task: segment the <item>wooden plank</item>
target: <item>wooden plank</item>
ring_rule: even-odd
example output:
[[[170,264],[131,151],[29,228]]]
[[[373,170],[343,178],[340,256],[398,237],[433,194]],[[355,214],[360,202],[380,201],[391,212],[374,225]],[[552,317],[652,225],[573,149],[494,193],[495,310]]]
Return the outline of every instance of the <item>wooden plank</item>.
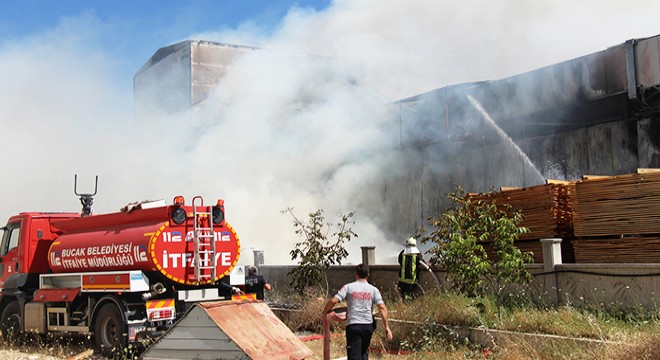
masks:
[[[583,175],[582,178],[582,180],[595,180],[606,179],[610,179],[614,177],[615,176],[601,175]]]
[[[660,173],[660,169],[656,168],[638,168],[637,171],[638,174],[658,173]]]
[[[561,180],[551,179],[546,179],[546,184],[554,184],[567,185],[573,183],[570,181]]]

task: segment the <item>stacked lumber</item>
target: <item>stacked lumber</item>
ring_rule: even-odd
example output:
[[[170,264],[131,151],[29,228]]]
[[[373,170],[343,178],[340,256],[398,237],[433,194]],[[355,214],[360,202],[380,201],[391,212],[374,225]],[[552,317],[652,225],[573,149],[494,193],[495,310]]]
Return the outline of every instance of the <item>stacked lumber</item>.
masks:
[[[521,188],[502,188],[502,191],[483,194],[471,194],[471,199],[478,200],[494,201],[499,205],[509,204],[514,211],[520,211],[523,215],[523,221],[521,225],[526,227],[531,231],[520,236],[520,240],[526,240],[558,237],[567,238],[573,235],[571,201],[575,191],[575,185],[571,182],[562,182],[549,180],[547,184]]]
[[[523,240],[515,242],[515,246],[519,248],[524,253],[531,252],[533,257],[533,262],[538,264],[543,263],[543,250],[541,241],[540,240]],[[568,241],[563,241],[561,244],[562,261],[565,263],[575,263],[576,261],[574,252],[572,242]],[[481,244],[489,258],[497,260],[497,255],[493,245],[490,243]]]
[[[542,245],[539,239],[548,238],[563,238],[562,247],[563,261],[570,262],[574,261],[573,253],[569,239],[573,237],[572,218],[572,199],[575,193],[575,182],[548,180],[546,184],[520,188],[501,188],[499,192],[494,192],[483,194],[469,194],[472,201],[484,200],[489,202],[494,201],[499,205],[510,205],[512,210],[519,211],[523,214],[523,220],[520,225],[529,228],[529,232],[521,235],[514,245],[524,252],[533,252],[534,263],[543,263]],[[496,258],[495,252],[492,244],[482,243],[489,257]]]
[[[477,200],[495,201],[498,205],[508,204],[516,211],[521,211],[524,217],[521,225],[530,229],[529,233],[521,235],[515,245],[524,252],[533,251],[535,262],[542,262],[542,247],[539,239],[556,237],[564,239],[561,246],[563,262],[594,263],[660,263],[660,169],[639,169],[636,174],[609,176],[583,176],[582,180],[571,182],[554,181],[550,180],[544,185],[521,188],[501,188],[501,191],[484,194],[470,194],[470,199]],[[484,247],[489,256],[495,256],[492,244],[484,243]]]
[[[519,248],[523,253],[531,252],[533,257],[534,263],[543,263],[543,258],[542,245],[540,240],[524,240],[520,241],[516,241],[515,246]],[[492,243],[485,243],[481,244],[489,258],[493,259],[497,259],[497,255],[494,247]]]
[[[602,177],[595,177],[587,176],[576,183],[573,207],[573,220],[575,236],[579,237],[596,236],[611,236],[653,234],[660,234],[660,172],[646,170],[636,174]]]
[[[575,262],[582,263],[660,263],[660,237],[655,236],[651,237],[637,237],[610,239],[600,239],[578,240],[573,241],[573,247],[575,258]]]

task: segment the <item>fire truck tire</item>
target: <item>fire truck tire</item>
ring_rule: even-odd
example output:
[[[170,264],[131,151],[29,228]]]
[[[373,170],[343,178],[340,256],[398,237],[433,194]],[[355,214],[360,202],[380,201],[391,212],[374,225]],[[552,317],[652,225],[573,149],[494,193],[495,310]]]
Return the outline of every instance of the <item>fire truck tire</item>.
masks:
[[[20,328],[21,322],[20,307],[18,301],[12,301],[5,307],[0,318],[0,325],[2,332],[3,338],[6,343],[14,343],[18,342],[20,335]]]
[[[94,336],[96,347],[102,354],[107,355],[117,351],[121,351],[126,345],[126,335],[124,329],[124,322],[120,311],[114,303],[107,303],[101,307],[96,317],[94,332]]]

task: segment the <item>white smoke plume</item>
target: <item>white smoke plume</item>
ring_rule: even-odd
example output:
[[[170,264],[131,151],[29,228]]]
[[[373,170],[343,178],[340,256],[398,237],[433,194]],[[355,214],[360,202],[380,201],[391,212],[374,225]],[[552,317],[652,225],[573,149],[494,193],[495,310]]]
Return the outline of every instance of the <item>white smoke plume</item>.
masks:
[[[274,32],[265,34],[258,24],[247,22],[235,29],[192,34],[187,38],[261,47],[266,50],[244,56],[204,105],[211,111],[201,121],[191,125],[189,114],[174,116],[154,114],[152,119],[132,119],[131,76],[147,58],[137,60],[132,74],[120,71],[123,62],[109,45],[118,43],[115,33],[120,25],[85,15],[63,20],[56,28],[22,39],[0,42],[0,115],[4,137],[5,158],[2,186],[4,204],[0,213],[3,218],[21,211],[80,211],[80,207],[73,193],[73,174],[79,174],[78,192],[93,192],[95,175],[99,175],[99,192],[95,199],[96,213],[114,211],[131,200],[201,195],[210,203],[219,197],[226,199],[227,218],[237,230],[244,248],[264,249],[267,264],[289,263],[288,253],[296,240],[290,217],[279,212],[290,206],[303,219],[311,211],[324,208],[327,221],[335,222],[337,214],[356,210],[356,228],[359,238],[351,242],[349,262],[360,262],[359,246],[376,245],[376,258],[390,263],[404,239],[393,239],[375,224],[383,223],[384,180],[403,171],[398,152],[398,119],[388,111],[387,102],[451,84],[501,78],[602,50],[630,39],[660,34],[655,15],[660,11],[660,2],[648,0],[622,1],[451,1],[337,0],[321,12],[293,7]],[[153,50],[183,40],[174,38],[170,43],[148,44]]]

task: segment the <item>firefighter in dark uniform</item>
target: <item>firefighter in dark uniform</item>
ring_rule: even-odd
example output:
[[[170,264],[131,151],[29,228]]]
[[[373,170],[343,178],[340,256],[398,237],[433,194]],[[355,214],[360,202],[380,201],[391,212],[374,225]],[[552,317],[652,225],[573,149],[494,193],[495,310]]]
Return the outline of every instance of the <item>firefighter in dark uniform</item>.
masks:
[[[258,300],[264,300],[264,290],[271,291],[272,287],[264,277],[258,274],[258,269],[254,266],[250,266],[248,270],[248,276],[245,280],[246,293],[255,293]]]
[[[425,262],[421,253],[416,245],[416,238],[410,237],[406,242],[405,249],[400,252],[398,256],[398,262],[400,266],[399,275],[398,287],[402,297],[405,300],[409,300],[413,299],[415,289],[419,286],[418,283],[420,267],[430,271],[430,267]]]

